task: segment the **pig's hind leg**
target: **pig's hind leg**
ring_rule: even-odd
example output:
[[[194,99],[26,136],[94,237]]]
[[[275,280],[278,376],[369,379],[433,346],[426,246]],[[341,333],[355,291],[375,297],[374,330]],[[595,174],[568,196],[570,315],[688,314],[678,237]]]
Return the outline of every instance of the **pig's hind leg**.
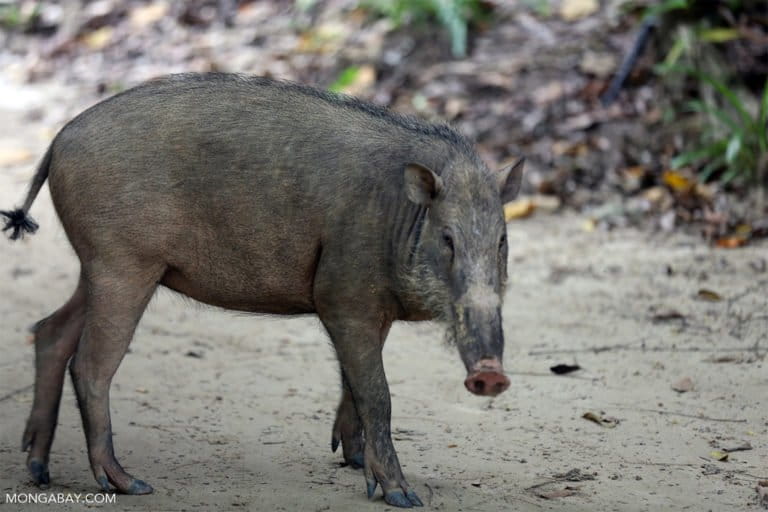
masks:
[[[83,422],[90,464],[95,478],[104,491],[111,491],[110,483],[122,494],[147,494],[153,491],[151,486],[125,472],[115,457],[112,441],[112,431],[109,407],[109,392],[111,381],[127,349],[139,320],[165,270],[165,265],[135,261],[112,261],[108,263],[92,262],[83,269],[88,282],[85,321],[82,337],[69,366]]]
[[[60,308],[52,314],[36,323],[33,328],[35,351],[35,377],[33,406],[27,422],[22,441],[22,451],[28,451],[27,466],[35,483],[43,488],[50,483],[48,467],[50,450],[54,437],[67,362],[74,352],[83,329],[85,306],[85,284],[81,278],[72,297]]]
[[[334,453],[336,451],[341,442],[345,462],[351,467],[357,469],[363,467],[363,426],[358,414],[350,388],[346,378],[342,369],[342,398],[337,410],[336,418],[333,429],[331,446]]]

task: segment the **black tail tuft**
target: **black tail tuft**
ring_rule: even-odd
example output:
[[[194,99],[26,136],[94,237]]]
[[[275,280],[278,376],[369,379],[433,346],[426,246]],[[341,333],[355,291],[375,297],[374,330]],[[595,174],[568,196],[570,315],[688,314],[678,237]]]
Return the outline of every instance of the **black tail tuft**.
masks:
[[[12,240],[16,240],[23,237],[25,233],[35,233],[39,226],[33,219],[31,219],[23,209],[17,209],[12,211],[0,211],[0,214],[8,219],[6,222],[5,226],[2,230],[3,232],[11,230],[10,239]]]

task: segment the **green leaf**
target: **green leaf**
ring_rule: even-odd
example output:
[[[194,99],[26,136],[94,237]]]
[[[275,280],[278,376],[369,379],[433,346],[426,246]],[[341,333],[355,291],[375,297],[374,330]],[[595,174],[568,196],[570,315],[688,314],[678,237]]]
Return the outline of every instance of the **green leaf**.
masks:
[[[735,131],[740,131],[741,129],[736,120],[735,122],[726,111],[717,107],[708,105],[699,100],[691,100],[686,105],[689,110],[701,113],[709,114],[715,117],[732,130]]]
[[[329,86],[329,90],[333,92],[341,92],[347,87],[354,83],[360,68],[356,66],[351,66],[346,68],[342,71],[334,82]]]
[[[703,183],[706,183],[713,173],[723,167],[725,163],[725,156],[718,156],[713,159],[707,164],[702,168],[698,175],[699,180]]]
[[[736,178],[741,174],[748,174],[743,172],[741,168],[737,167],[730,167],[723,175],[720,180],[724,184],[728,184]]]
[[[686,9],[690,7],[688,0],[666,0],[658,4],[650,7],[645,10],[644,17],[656,16],[662,14],[675,10]]]
[[[725,159],[728,164],[732,164],[736,159],[741,149],[742,145],[742,138],[740,134],[732,136],[727,146],[725,154]]]
[[[707,29],[699,31],[698,34],[699,39],[706,42],[719,43],[731,41],[740,38],[741,36],[740,32],[736,29],[730,28],[714,28],[712,29]]]
[[[675,71],[685,73],[696,77],[696,78],[709,84],[729,102],[738,112],[745,126],[752,129],[755,122],[746,110],[743,104],[734,91],[730,89],[723,83],[708,74],[695,69],[683,66],[671,66],[668,71]]]
[[[726,148],[728,144],[728,139],[723,139],[707,146],[694,150],[684,152],[672,159],[670,164],[673,169],[677,169],[707,157],[714,157],[723,152]]]

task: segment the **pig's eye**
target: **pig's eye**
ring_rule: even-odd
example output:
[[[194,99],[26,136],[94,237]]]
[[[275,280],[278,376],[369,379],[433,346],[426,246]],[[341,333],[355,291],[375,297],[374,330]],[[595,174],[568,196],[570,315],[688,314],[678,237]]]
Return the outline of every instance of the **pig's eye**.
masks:
[[[451,254],[452,255],[453,255],[454,249],[454,245],[453,240],[450,234],[448,233],[443,233],[442,238],[444,244],[446,248],[450,250]]]

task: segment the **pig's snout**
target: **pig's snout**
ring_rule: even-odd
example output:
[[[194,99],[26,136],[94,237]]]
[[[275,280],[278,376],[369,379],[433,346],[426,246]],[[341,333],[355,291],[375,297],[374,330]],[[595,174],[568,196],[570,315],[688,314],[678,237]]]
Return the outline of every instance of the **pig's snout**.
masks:
[[[509,387],[510,383],[509,379],[504,375],[501,363],[496,359],[483,359],[475,365],[465,381],[465,386],[471,393],[482,396],[495,396],[503,392]]]

